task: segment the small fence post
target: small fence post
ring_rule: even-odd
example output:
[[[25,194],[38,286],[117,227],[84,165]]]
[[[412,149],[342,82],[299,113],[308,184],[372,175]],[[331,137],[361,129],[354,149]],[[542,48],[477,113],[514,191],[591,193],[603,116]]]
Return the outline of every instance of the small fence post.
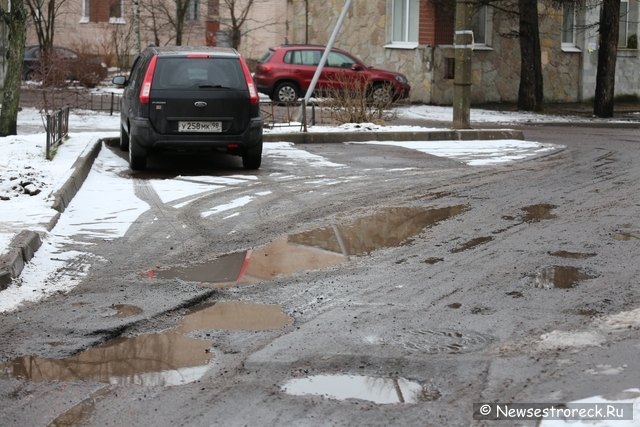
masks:
[[[51,116],[47,113],[46,120],[46,158],[47,160],[51,160],[50,156],[51,138]]]

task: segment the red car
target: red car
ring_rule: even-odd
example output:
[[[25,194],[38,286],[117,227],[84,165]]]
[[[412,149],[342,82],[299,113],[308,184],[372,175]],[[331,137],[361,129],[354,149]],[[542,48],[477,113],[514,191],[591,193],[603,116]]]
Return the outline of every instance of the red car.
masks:
[[[273,47],[259,60],[254,74],[254,78],[258,91],[267,95],[273,100],[279,102],[292,102],[305,95],[325,49],[325,46],[311,45],[282,45],[277,47]],[[362,62],[345,51],[338,49],[332,49],[327,58],[325,66],[316,85],[316,90],[319,94],[336,90],[345,91],[345,82],[355,82],[360,89],[366,88],[373,100],[383,100],[388,97],[397,100],[409,97],[410,88],[407,78],[402,74],[395,72],[367,67]]]

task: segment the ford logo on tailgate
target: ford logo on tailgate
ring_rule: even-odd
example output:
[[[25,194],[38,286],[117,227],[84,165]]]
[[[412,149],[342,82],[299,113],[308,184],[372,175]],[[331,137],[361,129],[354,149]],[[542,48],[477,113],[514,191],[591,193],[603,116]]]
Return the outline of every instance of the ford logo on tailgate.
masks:
[[[206,107],[207,105],[207,103],[202,101],[199,101],[194,103],[194,105],[197,107]]]

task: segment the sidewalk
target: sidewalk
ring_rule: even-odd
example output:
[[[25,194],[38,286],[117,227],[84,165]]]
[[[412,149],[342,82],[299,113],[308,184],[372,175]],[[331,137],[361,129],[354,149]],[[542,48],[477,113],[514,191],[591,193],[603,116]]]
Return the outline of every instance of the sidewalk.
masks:
[[[0,201],[2,208],[0,216],[0,290],[6,289],[21,273],[41,245],[46,234],[54,228],[60,216],[80,189],[104,143],[116,145],[119,133],[106,131],[119,128],[119,117],[91,114],[70,118],[70,136],[59,149],[53,161],[47,162],[40,158],[43,154],[30,153],[34,158],[23,160],[27,172],[14,170],[15,177],[11,176],[10,166],[0,163],[0,199],[3,191],[19,181],[21,194]],[[300,145],[302,150],[304,144],[347,143],[395,144],[406,147],[414,143],[436,147],[435,155],[441,155],[438,147],[448,146],[454,141],[466,150],[466,159],[474,156],[474,149],[479,159],[487,151],[496,151],[496,140],[524,141],[523,132],[507,129],[484,129],[452,130],[446,128],[447,115],[447,107],[419,106],[408,106],[395,122],[405,126],[390,126],[383,129],[368,124],[316,129],[308,133],[299,133],[299,128],[273,130],[265,134],[264,143],[285,141]],[[10,162],[25,151],[20,148],[37,146],[44,153],[45,133],[22,135],[0,139],[0,144],[8,144],[14,151],[4,150]],[[490,121],[501,123],[508,121],[514,123],[514,112],[486,112]],[[38,118],[28,117],[20,122],[24,129],[37,129],[40,124]],[[529,159],[538,155],[534,147],[523,147]],[[474,110],[474,114],[480,114],[480,110]],[[38,179],[42,191],[38,190]],[[607,123],[599,121],[599,126]],[[559,146],[554,152],[564,148]],[[412,146],[421,151],[420,147]]]

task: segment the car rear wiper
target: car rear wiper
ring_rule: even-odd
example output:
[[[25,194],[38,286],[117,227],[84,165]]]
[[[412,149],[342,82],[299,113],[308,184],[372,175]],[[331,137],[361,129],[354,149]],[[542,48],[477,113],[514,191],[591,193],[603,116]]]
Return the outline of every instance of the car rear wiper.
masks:
[[[200,83],[199,88],[215,88],[230,89],[230,87],[228,87],[220,85],[205,84],[201,84]]]

